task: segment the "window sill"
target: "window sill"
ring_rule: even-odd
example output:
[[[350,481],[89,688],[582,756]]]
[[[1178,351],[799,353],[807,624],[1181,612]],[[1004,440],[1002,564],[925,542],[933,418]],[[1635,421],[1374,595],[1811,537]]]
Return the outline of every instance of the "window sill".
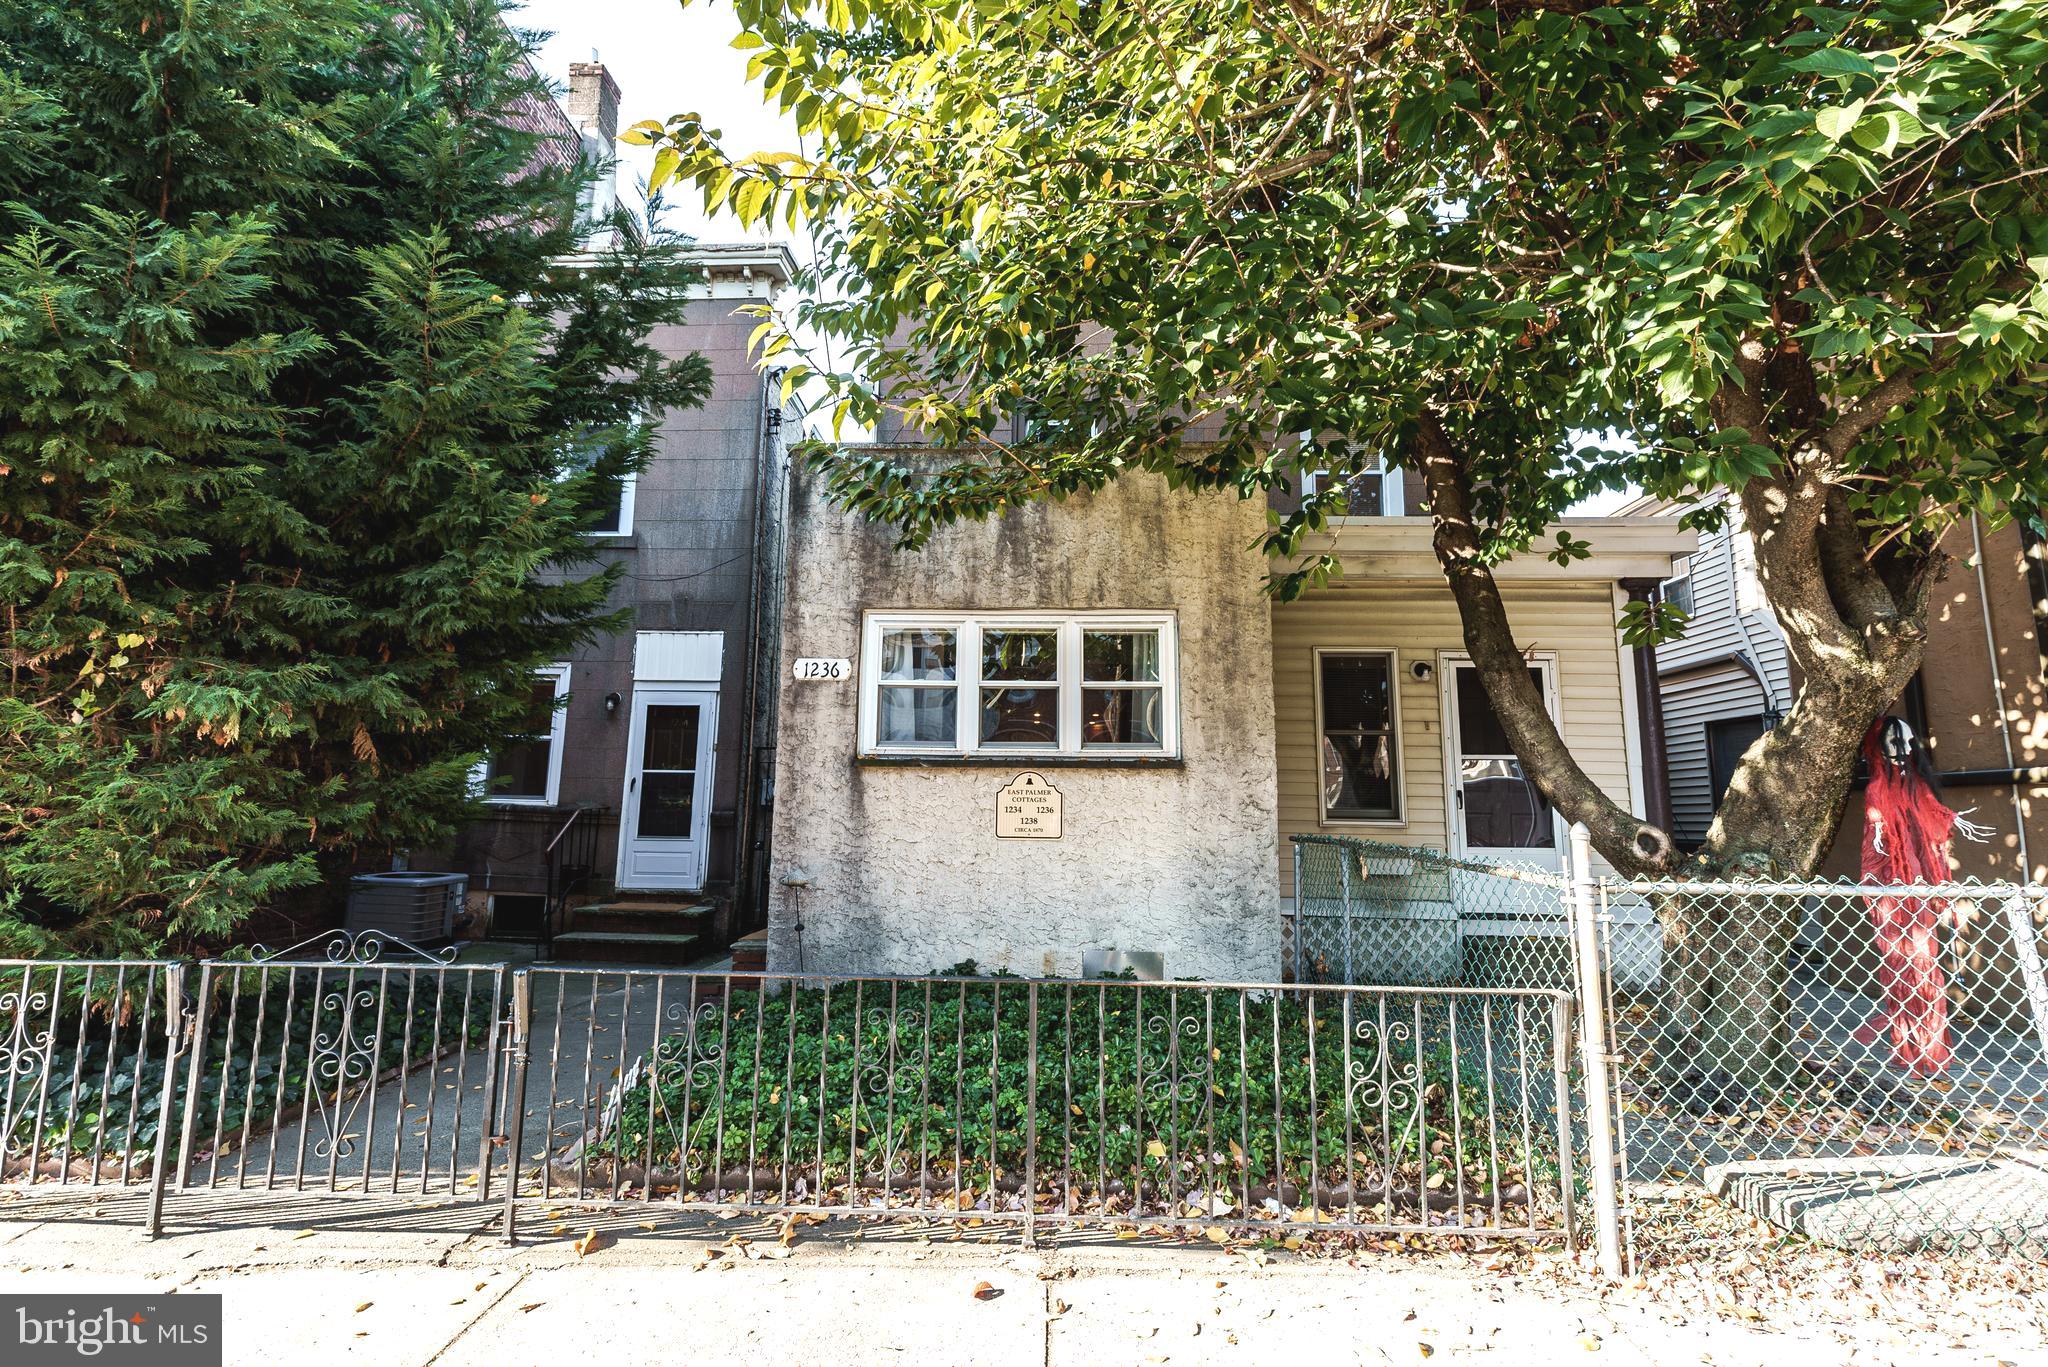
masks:
[[[1156,754],[1052,755],[1023,753],[1009,754],[986,752],[970,755],[918,754],[857,754],[853,761],[856,767],[895,768],[958,768],[1014,770],[1067,769],[1184,769],[1186,763],[1181,756]]]
[[[584,533],[583,538],[586,544],[593,549],[607,550],[614,549],[634,549],[637,544],[636,536],[630,532],[624,533]]]
[[[1318,822],[1319,829],[1330,830],[1361,829],[1393,830],[1406,829],[1409,823],[1405,818],[1325,818]]]

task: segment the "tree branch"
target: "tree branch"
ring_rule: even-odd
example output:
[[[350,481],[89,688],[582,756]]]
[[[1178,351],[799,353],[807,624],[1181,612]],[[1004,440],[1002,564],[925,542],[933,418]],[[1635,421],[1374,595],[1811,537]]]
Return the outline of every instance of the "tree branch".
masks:
[[[1433,411],[1423,410],[1415,461],[1424,478],[1434,525],[1433,547],[1460,612],[1464,640],[1491,703],[1528,777],[1562,816],[1588,826],[1595,845],[1617,868],[1632,874],[1668,871],[1678,857],[1669,833],[1641,820],[1611,799],[1581,768],[1561,736],[1517,646],[1498,585],[1484,560],[1472,515],[1469,473]]]

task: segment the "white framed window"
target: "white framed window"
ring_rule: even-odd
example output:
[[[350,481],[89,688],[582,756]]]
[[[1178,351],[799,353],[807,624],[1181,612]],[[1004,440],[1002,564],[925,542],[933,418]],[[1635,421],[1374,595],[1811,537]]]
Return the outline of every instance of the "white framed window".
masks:
[[[1660,595],[1663,601],[1691,616],[1694,610],[1694,597],[1691,560],[1690,555],[1673,558],[1671,576],[1661,582]]]
[[[937,613],[891,612],[866,616],[862,641],[859,750],[867,755],[1014,756],[1170,756],[1178,754],[1178,690],[1175,621],[1171,614],[1104,612]]]
[[[1346,517],[1401,516],[1405,513],[1404,484],[1399,471],[1388,467],[1383,455],[1376,455],[1367,463],[1361,463],[1351,470],[1334,476],[1328,468],[1307,472],[1303,476],[1303,495],[1307,496],[1330,487],[1334,477],[1346,489]]]
[[[1323,824],[1403,824],[1398,654],[1392,649],[1319,648],[1314,651],[1318,766]]]
[[[569,689],[570,665],[563,663],[537,670],[531,682],[526,716],[520,731],[479,768],[478,779],[487,803],[512,805],[554,805],[558,802],[566,716],[565,702]]]
[[[599,506],[593,509],[594,522],[583,530],[583,535],[591,537],[617,537],[631,535],[633,531],[637,474],[630,471],[620,476],[611,489],[597,491]],[[566,449],[561,467],[562,477],[587,469],[603,451],[603,444],[587,436],[578,436]]]

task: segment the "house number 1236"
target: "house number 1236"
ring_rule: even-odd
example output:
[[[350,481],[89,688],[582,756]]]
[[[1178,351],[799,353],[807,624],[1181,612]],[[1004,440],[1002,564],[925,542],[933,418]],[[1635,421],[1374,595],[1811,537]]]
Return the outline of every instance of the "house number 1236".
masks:
[[[852,678],[852,662],[846,659],[800,658],[794,662],[794,679],[799,682],[810,681],[842,681]]]

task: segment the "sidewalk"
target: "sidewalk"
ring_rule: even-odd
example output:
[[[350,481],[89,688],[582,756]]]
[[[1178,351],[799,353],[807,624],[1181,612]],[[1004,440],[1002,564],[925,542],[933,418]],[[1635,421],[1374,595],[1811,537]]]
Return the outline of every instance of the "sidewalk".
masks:
[[[469,1204],[297,1196],[284,1200],[195,1193],[176,1196],[161,1240],[139,1235],[137,1197],[0,1199],[0,1283],[13,1292],[147,1289],[223,1293],[228,1362],[524,1367],[530,1364],[915,1364],[1410,1364],[1437,1357],[1509,1363],[1842,1364],[2048,1364],[2047,1298],[1953,1284],[1871,1286],[1868,1269],[1849,1265],[1843,1286],[1792,1287],[1777,1301],[1744,1293],[1726,1306],[1693,1307],[1674,1290],[1599,1290],[1554,1254],[1373,1253],[1337,1259],[1090,1233],[1024,1251],[1011,1233],[876,1225],[802,1226],[785,1250],[772,1226],[681,1215],[661,1208],[529,1210],[529,1244],[510,1249],[496,1236],[495,1212]],[[579,1255],[577,1240],[594,1229],[598,1246]]]

